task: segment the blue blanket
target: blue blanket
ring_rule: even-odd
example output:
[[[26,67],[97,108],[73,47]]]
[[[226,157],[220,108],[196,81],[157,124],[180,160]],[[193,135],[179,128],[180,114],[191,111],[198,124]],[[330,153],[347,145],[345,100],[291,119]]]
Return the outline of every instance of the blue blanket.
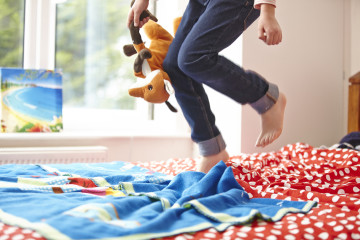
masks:
[[[48,239],[147,239],[173,235],[186,232],[192,232],[214,227],[220,232],[232,225],[249,223],[258,218],[268,221],[278,221],[286,214],[292,212],[307,213],[317,202],[299,202],[271,199],[249,199],[248,195],[234,178],[232,170],[222,162],[218,164],[207,174],[199,172],[184,172],[174,177],[152,172],[146,169],[122,162],[83,164],[26,165],[0,165],[0,221],[5,223],[35,230]]]

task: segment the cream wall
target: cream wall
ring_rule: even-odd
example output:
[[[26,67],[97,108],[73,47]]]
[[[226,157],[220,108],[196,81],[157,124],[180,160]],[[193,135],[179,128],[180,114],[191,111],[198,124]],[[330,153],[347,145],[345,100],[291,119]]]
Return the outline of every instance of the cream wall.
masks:
[[[243,37],[243,63],[246,68],[255,69],[269,80],[279,85],[281,91],[286,94],[288,102],[285,115],[284,131],[281,137],[272,145],[263,149],[254,148],[253,144],[259,131],[258,124],[253,124],[259,121],[258,116],[248,107],[243,107],[242,124],[242,141],[241,148],[242,152],[251,152],[275,150],[288,143],[305,142],[315,146],[325,145],[329,146],[339,141],[346,132],[346,105],[345,96],[347,83],[344,54],[346,36],[344,34],[346,17],[349,9],[346,9],[346,0],[320,0],[316,1],[304,0],[279,1],[277,11],[277,17],[282,27],[283,33],[283,41],[279,46],[269,47],[256,40],[256,25],[252,26]]]
[[[351,28],[350,35],[350,42],[351,40],[350,47],[351,45],[350,52],[350,74],[353,75],[360,71],[360,1],[358,0],[351,0],[350,3],[350,30]]]
[[[286,144],[298,142],[305,142],[315,146],[325,145],[330,146],[339,141],[346,133],[347,116],[348,78],[360,70],[360,1],[356,0],[310,1],[291,0],[278,2],[277,16],[283,31],[283,41],[280,45],[269,47],[257,39],[257,21],[244,33],[242,40],[235,43],[222,53],[238,64],[258,72],[269,80],[279,85],[280,89],[286,94],[288,101],[285,118],[283,134],[276,142],[265,148],[256,148],[254,145],[260,131],[260,117],[248,106],[241,107],[232,101],[209,89],[208,91],[213,110],[217,117],[217,124],[221,130],[227,143],[230,154],[234,155],[243,152],[251,153],[277,150]]]

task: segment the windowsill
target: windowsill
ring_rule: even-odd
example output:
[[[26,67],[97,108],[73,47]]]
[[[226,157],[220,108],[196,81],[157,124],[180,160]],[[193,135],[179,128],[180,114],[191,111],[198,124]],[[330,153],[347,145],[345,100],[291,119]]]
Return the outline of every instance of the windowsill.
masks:
[[[143,138],[141,137],[152,138],[190,138],[189,128],[179,114],[175,114],[164,111],[159,112],[156,120],[146,120],[146,111],[113,110],[105,109],[68,108],[63,108],[64,131],[58,133],[44,132],[38,133],[34,132],[22,133],[0,133],[0,141],[4,141],[9,140],[13,141],[18,140],[24,141],[37,140],[49,140],[55,142],[56,140],[73,139],[79,140],[86,139]]]

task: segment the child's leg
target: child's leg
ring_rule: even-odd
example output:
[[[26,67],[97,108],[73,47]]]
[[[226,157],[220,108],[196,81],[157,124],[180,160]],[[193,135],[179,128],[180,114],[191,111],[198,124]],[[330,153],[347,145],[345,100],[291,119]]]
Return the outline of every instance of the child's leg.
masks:
[[[202,156],[213,156],[225,151],[226,145],[222,136],[215,124],[215,117],[211,110],[207,95],[201,83],[195,81],[183,73],[178,66],[178,56],[180,48],[183,42],[204,11],[206,7],[202,0],[190,0],[176,33],[176,35],[169,49],[163,64],[164,69],[169,75],[175,90],[175,95],[184,115],[190,126],[191,130],[191,136],[193,141],[197,143],[199,147],[199,151]],[[227,161],[228,157],[219,159],[215,161],[219,162],[220,160]]]
[[[199,170],[206,172],[220,160],[227,160],[228,156],[225,150],[225,143],[215,124],[215,118],[211,111],[206,94],[201,84],[204,83],[218,91],[230,97],[241,104],[254,103],[253,107],[259,112],[265,112],[275,104],[279,95],[277,87],[269,83],[256,73],[245,70],[223,57],[218,55],[220,51],[228,46],[241,35],[244,29],[258,17],[259,12],[253,8],[253,2],[245,0],[228,0],[216,1],[210,0],[205,9],[201,4],[196,4],[195,0],[191,0],[184,15],[175,38],[169,50],[167,57],[164,62],[164,68],[172,80],[175,91],[175,95],[192,130],[192,139],[199,144],[200,153],[203,157]],[[263,134],[259,141],[264,144],[271,142],[278,133],[269,135],[268,131],[275,132],[264,124]],[[262,114],[263,123],[267,123],[267,118]],[[194,8],[198,12],[192,15]],[[271,140],[262,141],[266,138]]]
[[[282,130],[284,113],[286,102],[285,96],[279,93],[277,86],[268,82],[258,74],[252,71],[247,71],[217,53],[227,47],[242,34],[245,28],[253,22],[259,15],[259,11],[254,9],[252,5],[253,1],[241,0],[225,0],[219,1],[213,0],[209,0],[208,6],[197,22],[193,27],[184,41],[180,49],[178,60],[180,69],[188,76],[198,82],[203,83],[226,95],[236,101],[242,104],[248,103],[261,115],[262,123],[262,131],[257,142],[257,146],[266,146],[280,136]]]

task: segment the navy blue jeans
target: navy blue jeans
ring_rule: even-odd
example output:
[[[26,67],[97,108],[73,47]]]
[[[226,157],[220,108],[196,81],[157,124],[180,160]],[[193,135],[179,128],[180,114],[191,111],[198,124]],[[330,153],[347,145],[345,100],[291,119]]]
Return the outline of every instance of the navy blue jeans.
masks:
[[[253,0],[190,0],[163,64],[164,69],[169,75],[175,91],[175,96],[191,129],[191,137],[199,146],[200,154],[206,156],[218,153],[226,147],[225,141],[215,123],[215,117],[211,110],[208,98],[202,84],[204,84],[227,96],[241,104],[250,104],[255,110],[261,114],[268,110],[276,101],[279,95],[277,86],[268,82],[258,74],[252,71],[246,71],[218,53],[233,43],[243,32],[248,26],[258,18],[260,11],[253,8]]]

